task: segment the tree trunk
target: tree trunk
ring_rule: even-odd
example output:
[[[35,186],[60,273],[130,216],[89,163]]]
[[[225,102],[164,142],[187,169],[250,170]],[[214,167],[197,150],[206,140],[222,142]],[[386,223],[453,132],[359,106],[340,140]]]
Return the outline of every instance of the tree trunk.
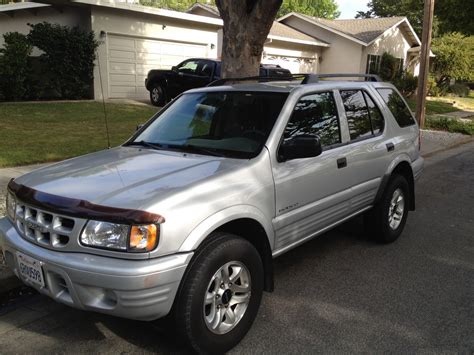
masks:
[[[259,67],[261,60],[264,44],[279,8],[283,0],[216,0],[216,4],[224,23],[223,32],[222,64],[221,73],[221,78],[232,78],[255,76],[259,76]]]

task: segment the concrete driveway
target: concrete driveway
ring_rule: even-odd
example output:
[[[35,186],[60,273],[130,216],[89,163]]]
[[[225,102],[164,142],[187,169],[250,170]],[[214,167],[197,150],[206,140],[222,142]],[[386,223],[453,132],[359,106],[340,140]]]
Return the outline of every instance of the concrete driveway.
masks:
[[[474,219],[474,142],[427,157],[426,169],[417,187],[417,210],[411,213],[404,233],[396,243],[383,246],[374,244],[367,240],[360,223],[357,219],[298,248],[275,260],[276,291],[265,295],[258,317],[246,338],[231,353],[270,353],[387,352],[472,353],[474,349],[473,325]],[[181,353],[185,351],[178,340],[174,339],[167,323],[135,322],[71,309],[38,295],[19,296],[15,301],[0,311],[0,353],[61,352],[75,353],[82,352],[122,353],[129,352]]]

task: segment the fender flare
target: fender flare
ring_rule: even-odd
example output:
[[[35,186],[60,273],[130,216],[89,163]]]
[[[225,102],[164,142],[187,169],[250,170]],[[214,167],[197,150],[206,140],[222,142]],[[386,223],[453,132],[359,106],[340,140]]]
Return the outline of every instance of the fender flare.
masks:
[[[259,223],[264,229],[267,235],[270,248],[273,251],[274,241],[274,232],[272,224],[259,208],[249,205],[235,205],[219,211],[208,217],[192,230],[180,247],[178,252],[189,252],[197,249],[201,244],[212,232],[225,224],[234,220],[245,218],[252,219]]]
[[[386,187],[391,177],[394,170],[400,163],[405,162],[411,167],[411,161],[410,157],[406,154],[400,154],[391,162],[386,171],[383,177],[378,190],[375,198],[374,203],[377,203],[382,197]],[[411,210],[415,210],[415,202],[414,189],[412,185],[411,190],[410,206]],[[412,173],[413,176],[413,170]]]

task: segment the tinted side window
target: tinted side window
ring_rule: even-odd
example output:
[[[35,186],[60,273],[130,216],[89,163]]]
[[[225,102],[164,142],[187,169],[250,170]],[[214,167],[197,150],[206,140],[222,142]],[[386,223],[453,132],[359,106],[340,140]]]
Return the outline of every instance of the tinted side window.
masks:
[[[392,89],[387,88],[385,89],[378,89],[378,91],[387,105],[400,127],[406,127],[415,124],[415,121],[409,109],[403,100],[397,92]]]
[[[369,95],[365,92],[364,91],[364,96],[366,100],[372,125],[372,130],[375,135],[382,133],[384,128],[384,119],[382,114],[379,109]]]
[[[285,140],[290,139],[295,136],[305,134],[311,134],[319,136],[322,146],[325,147],[340,143],[341,141],[339,123],[335,102],[332,93],[321,93],[308,95],[301,98],[296,105],[291,118],[285,130],[284,135]]]
[[[354,140],[371,136],[373,134],[371,124],[369,113],[362,91],[358,90],[352,90],[350,91],[342,91],[340,92],[343,102],[348,123],[351,141]]]

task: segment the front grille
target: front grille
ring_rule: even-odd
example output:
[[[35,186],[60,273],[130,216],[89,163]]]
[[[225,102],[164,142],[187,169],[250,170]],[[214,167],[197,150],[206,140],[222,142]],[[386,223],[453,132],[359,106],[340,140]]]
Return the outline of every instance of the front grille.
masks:
[[[16,226],[21,235],[26,239],[48,247],[57,248],[64,248],[69,242],[75,224],[75,220],[64,216],[48,212],[23,204],[19,200],[16,209]]]

